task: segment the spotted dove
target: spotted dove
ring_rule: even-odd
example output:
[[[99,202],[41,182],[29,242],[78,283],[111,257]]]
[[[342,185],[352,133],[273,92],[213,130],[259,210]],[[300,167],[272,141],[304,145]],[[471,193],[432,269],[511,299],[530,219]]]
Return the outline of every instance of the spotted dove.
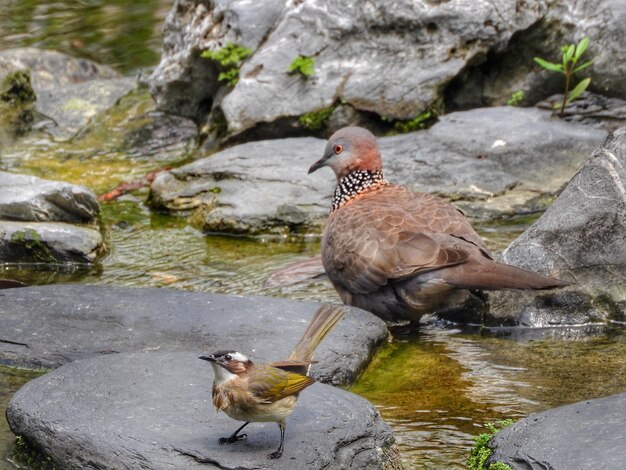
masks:
[[[386,181],[383,175],[381,156],[374,136],[367,130],[356,127],[345,127],[331,136],[321,159],[311,166],[309,174],[324,166],[332,168],[338,180],[322,241],[322,261],[329,278],[344,303],[365,309],[390,322],[409,321],[414,324],[424,313],[438,313],[461,306],[471,297],[474,290],[521,289],[547,289],[567,285],[566,282],[494,261],[489,250],[461,211],[442,198],[429,194],[414,192]]]

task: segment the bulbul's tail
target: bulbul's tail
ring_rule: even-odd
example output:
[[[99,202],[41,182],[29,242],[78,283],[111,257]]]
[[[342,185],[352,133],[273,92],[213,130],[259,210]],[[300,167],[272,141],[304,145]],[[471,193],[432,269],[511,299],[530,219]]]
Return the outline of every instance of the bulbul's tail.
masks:
[[[316,348],[342,318],[345,314],[345,308],[339,305],[325,304],[317,311],[303,335],[290,355],[289,360],[301,361],[304,362],[311,361]]]

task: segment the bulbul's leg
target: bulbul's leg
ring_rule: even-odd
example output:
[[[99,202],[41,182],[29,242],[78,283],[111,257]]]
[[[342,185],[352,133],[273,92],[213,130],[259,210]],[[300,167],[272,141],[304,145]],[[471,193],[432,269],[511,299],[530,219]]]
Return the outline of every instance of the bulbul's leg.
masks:
[[[244,434],[238,435],[238,434],[243,428],[249,424],[249,422],[245,422],[242,426],[237,429],[231,436],[227,437],[220,438],[218,441],[219,444],[223,444],[228,443],[228,444],[233,443],[246,438],[248,434]]]
[[[284,449],[285,424],[285,422],[281,420],[278,424],[278,425],[280,429],[281,435],[280,445],[276,451],[267,455],[267,459],[277,459],[281,457]]]

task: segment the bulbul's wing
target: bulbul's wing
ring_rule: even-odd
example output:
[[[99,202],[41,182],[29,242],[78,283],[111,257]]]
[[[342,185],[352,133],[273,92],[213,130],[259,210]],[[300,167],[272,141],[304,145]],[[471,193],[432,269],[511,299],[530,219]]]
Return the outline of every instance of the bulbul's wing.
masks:
[[[261,402],[271,403],[291,395],[298,393],[315,382],[313,378],[276,367],[272,364],[267,364],[263,365],[257,365],[249,378],[249,392]],[[294,366],[296,361],[283,361],[291,363],[288,367]],[[280,366],[283,363],[275,363]]]

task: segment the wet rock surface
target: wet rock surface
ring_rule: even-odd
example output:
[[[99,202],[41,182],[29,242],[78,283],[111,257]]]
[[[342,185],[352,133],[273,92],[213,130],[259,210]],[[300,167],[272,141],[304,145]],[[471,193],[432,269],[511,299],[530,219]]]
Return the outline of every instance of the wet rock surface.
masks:
[[[42,128],[57,140],[66,140],[71,138],[95,116],[99,113],[112,107],[120,98],[129,93],[136,87],[136,80],[132,78],[117,78],[113,79],[98,79],[59,87],[54,89],[42,91],[38,94],[37,109],[53,121]]]
[[[622,322],[626,319],[626,246],[624,242],[626,227],[626,127],[622,127],[610,136],[602,146],[593,153],[552,205],[537,222],[509,246],[502,256],[504,262],[542,273],[560,273],[560,277],[575,283],[563,290],[538,294],[530,292],[503,292],[490,295],[492,323],[511,321],[534,326],[546,326],[558,324],[576,324],[616,320]]]
[[[9,49],[0,51],[0,59],[5,60],[30,71],[33,87],[37,93],[46,90],[51,90],[63,86],[96,79],[104,79],[119,78],[120,74],[110,67],[86,59],[73,57],[58,51],[26,47]]]
[[[100,468],[142,468],[161,469],[180,468],[365,469],[400,469],[393,436],[373,405],[358,396],[328,385],[316,384],[302,392],[295,410],[287,419],[285,450],[281,460],[267,460],[266,455],[278,447],[280,433],[275,423],[253,423],[246,428],[247,439],[230,445],[218,445],[218,439],[231,434],[241,423],[215,411],[211,402],[212,371],[205,362],[198,359],[198,351],[191,352],[111,355],[74,362],[30,382],[16,393],[7,410],[7,419],[13,431],[27,440],[59,467],[69,469]]]
[[[29,263],[46,264],[69,263],[92,263],[103,248],[103,239],[98,226],[99,207],[93,192],[85,187],[62,182],[46,180],[30,176],[0,172],[0,261],[12,263]]]
[[[623,411],[626,404],[626,393],[572,404],[531,415],[497,433],[488,444],[494,451],[488,462],[504,462],[516,470],[564,469],[583,468],[600,468],[610,470],[622,469],[626,458],[626,447],[622,444],[626,438],[626,419]]]
[[[100,211],[94,193],[85,187],[57,181],[52,181],[31,176],[0,172],[0,219],[31,221],[58,221],[76,223],[92,222]]]
[[[528,212],[545,207],[545,197],[557,192],[569,179],[584,160],[605,138],[607,132],[577,124],[565,123],[542,110],[502,107],[454,113],[445,116],[429,130],[378,139],[388,180],[420,191],[436,193],[452,199],[470,216],[483,219]],[[160,175],[152,185],[152,201],[155,206],[172,211],[193,210],[192,221],[206,230],[233,233],[252,233],[296,231],[320,231],[329,210],[336,179],[328,171],[307,175],[307,170],[322,154],[326,141],[310,138],[292,138],[242,144]]]
[[[57,222],[17,222],[0,220],[0,261],[8,263],[35,264],[39,265],[46,264],[54,267],[60,263],[75,264],[86,264],[93,263],[103,248],[103,238],[98,229]]]
[[[256,360],[280,360],[286,358],[320,304],[264,297],[239,297],[226,295],[193,293],[163,289],[142,289],[73,285],[52,285],[5,290],[0,297],[0,363],[24,367],[56,367],[74,360],[92,356],[126,352],[185,351],[211,352],[220,349],[238,349]],[[351,307],[345,318],[320,346],[315,358],[319,362],[312,370],[315,378],[336,384],[351,384],[388,336],[385,324],[373,315]]]

